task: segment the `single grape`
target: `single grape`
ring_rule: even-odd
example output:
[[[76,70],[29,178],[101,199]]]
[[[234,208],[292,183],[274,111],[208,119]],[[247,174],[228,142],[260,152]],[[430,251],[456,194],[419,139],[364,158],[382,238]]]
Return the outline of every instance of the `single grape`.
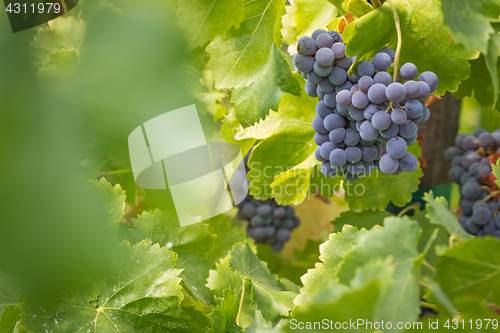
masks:
[[[456,156],[460,155],[461,153],[459,148],[454,146],[448,147],[445,151],[444,155],[446,160],[451,162],[452,159]]]
[[[360,139],[360,137],[359,133],[355,130],[351,129],[347,129],[346,132],[346,137],[344,141],[344,144],[347,146],[355,146],[359,143]]]
[[[365,162],[372,162],[376,160],[378,158],[379,154],[377,147],[374,145],[366,145],[360,147],[362,154],[362,160]]]
[[[371,86],[375,83],[372,77],[368,76],[364,76],[360,78],[358,82],[358,86],[360,90],[366,93]]]
[[[359,86],[356,84],[354,84],[352,88],[350,90],[351,94],[353,94],[358,91],[359,91]]]
[[[399,137],[396,137],[391,139],[387,142],[387,146],[386,148],[387,152],[392,158],[397,159],[401,158],[406,154],[407,150],[407,146],[406,142],[403,138]]]
[[[256,207],[251,203],[247,203],[243,206],[242,210],[242,214],[244,218],[249,219],[253,217],[256,213]]]
[[[329,107],[325,104],[325,101],[319,101],[317,105],[316,106],[316,112],[320,117],[324,118],[328,115],[333,113],[333,109]]]
[[[360,62],[358,68],[357,66],[357,71],[360,77],[365,76],[373,76],[375,73],[375,68],[373,64],[369,61],[363,61],[361,62]]]
[[[386,94],[388,100],[394,103],[398,103],[402,101],[405,97],[406,95],[406,91],[403,85],[400,83],[394,82],[396,83],[391,83],[388,87],[387,85]]]
[[[379,131],[381,137],[387,140],[397,136],[397,135],[399,131],[399,125],[393,122],[392,122],[389,128],[383,131]]]
[[[319,88],[324,94],[334,92],[335,88],[335,86],[331,83],[327,77],[324,77],[318,85]]]
[[[261,204],[257,209],[257,214],[264,218],[271,216],[273,210],[271,205],[267,204]]]
[[[336,106],[336,94],[333,90],[333,92],[325,94],[324,99],[324,104],[328,107],[334,109]]]
[[[415,79],[418,73],[417,67],[413,64],[411,63],[406,63],[401,67],[400,72],[401,77],[406,80],[411,80]]]
[[[343,85],[339,86],[338,85],[335,89],[336,94],[337,93],[343,90],[347,90],[350,91],[350,90],[353,86],[353,85],[350,81],[346,81]]]
[[[308,96],[309,95],[311,97],[318,97],[316,90],[317,90],[317,84],[309,83],[311,82],[306,82],[305,86],[305,90]]]
[[[316,92],[320,100],[324,100],[323,99],[325,95],[325,94],[320,88],[318,84],[317,91],[318,92]]]
[[[498,230],[497,228],[494,220],[491,220],[483,229],[487,236],[488,235],[492,235]]]
[[[315,157],[318,161],[323,162],[329,161],[328,160],[323,158],[320,154],[320,147],[316,147],[318,148],[316,149],[314,155],[315,153]]]
[[[359,134],[360,130],[360,126],[365,122],[367,121],[365,119],[361,119],[363,120],[356,121],[356,129],[358,132]],[[362,139],[363,138],[360,138],[360,142]]]
[[[398,170],[399,166],[399,161],[396,159],[394,159],[387,154],[381,157],[379,164],[381,171],[387,174],[393,174]]]
[[[345,151],[341,149],[334,149],[329,156],[330,164],[333,166],[341,167],[347,163],[347,155]]]
[[[422,118],[421,122],[423,122],[427,121],[430,117],[430,112],[429,108],[424,105],[423,104],[423,109]]]
[[[492,170],[490,166],[482,165],[480,165],[477,169],[476,176],[475,176],[477,180],[481,181],[481,180],[483,177],[492,173]]]
[[[391,49],[390,49],[385,48],[380,51],[381,52],[385,53],[389,55],[391,59],[391,62],[394,62],[395,56],[395,51]]]
[[[474,202],[470,200],[465,199],[461,201],[459,206],[460,206],[461,213],[467,215],[471,215],[473,211],[473,208]]]
[[[418,166],[418,159],[411,153],[406,153],[399,161],[400,168],[404,171],[407,172],[412,172],[416,170]]]
[[[464,198],[471,200],[475,200],[479,197],[481,192],[480,185],[476,182],[467,182],[461,189],[461,193]]]
[[[406,120],[403,124],[399,125],[399,132],[400,136],[406,139],[408,139],[412,137],[417,134],[418,128],[416,124],[412,121],[410,120]]]
[[[349,69],[352,64],[352,58],[345,56],[345,57],[338,59],[336,59],[336,64],[340,67],[346,69],[346,70]]]
[[[406,97],[410,99],[412,99],[416,98],[420,95],[421,89],[419,84],[415,81],[408,81],[403,84],[403,85],[406,91]]]
[[[481,133],[478,137],[478,143],[480,147],[487,148],[496,148],[496,142],[493,136],[489,133],[485,132],[486,133]]]
[[[347,80],[348,76],[346,70],[340,67],[336,66],[335,65],[332,70],[328,77],[330,81],[333,85],[339,86],[344,84]]]
[[[480,233],[478,232],[482,231],[482,227],[476,224],[473,218],[469,218],[466,224],[467,228],[470,233],[475,234]]]
[[[386,89],[387,89],[385,85],[378,83],[376,83],[370,87],[368,91],[368,97],[371,102],[375,104],[380,104],[386,100]]]
[[[298,45],[298,50],[305,55],[309,55],[310,56],[316,53],[317,49],[316,42],[314,39],[308,37],[304,39]]]
[[[437,88],[439,83],[438,77],[433,72],[427,71],[425,72],[424,72],[419,76],[418,81],[422,81],[427,83],[429,85],[430,89],[430,93],[434,92]]]
[[[327,131],[333,131],[333,130],[338,128],[342,128],[345,126],[345,122],[344,118],[338,115],[334,114],[329,114],[324,120],[324,126]]]
[[[321,116],[317,116],[313,119],[312,123],[313,129],[317,132],[321,134],[328,134],[328,132],[324,127],[323,122],[323,118],[319,117]]]
[[[345,128],[339,128],[332,130],[329,134],[329,138],[331,142],[336,143],[342,143],[344,140],[346,135],[346,131]]]
[[[343,106],[337,103],[336,105],[336,109],[341,115],[346,116],[349,114],[349,106]]]
[[[331,178],[337,176],[338,173],[336,171],[332,170],[330,162],[324,162],[321,167],[321,171],[326,177],[330,177]]]
[[[371,122],[367,121],[360,126],[360,132],[359,130],[360,136],[361,138],[367,141],[371,141],[376,140],[379,134],[378,130],[376,130],[373,126]]]
[[[324,33],[327,33],[327,31],[323,29],[318,29],[313,32],[311,38],[312,36],[312,39],[316,40],[318,36]]]
[[[391,124],[391,116],[387,113],[383,111],[378,111],[380,112],[375,113],[372,118],[372,124],[374,128],[380,131],[381,131],[385,130],[389,128]]]
[[[404,123],[407,119],[407,114],[404,109],[403,111],[401,108],[396,108],[391,114],[391,119],[393,122],[394,123],[399,125]]]
[[[347,161],[350,163],[356,163],[360,161],[362,157],[362,153],[360,148],[356,147],[347,147],[345,150],[347,157]]]
[[[358,91],[352,95],[352,105],[357,108],[360,109],[364,109],[369,104],[369,100],[367,95],[366,93],[361,91]]]
[[[346,56],[345,51],[346,46],[342,43],[334,43],[332,47],[331,48],[335,56],[335,59],[340,59],[345,57]]]
[[[328,134],[324,134],[316,133],[314,137],[314,142],[315,140],[316,145],[321,146],[324,142],[328,142],[329,140]]]
[[[316,41],[317,49],[326,48],[331,51],[330,47],[331,48],[333,44],[333,39],[331,35],[326,32],[325,33],[321,33],[321,34],[317,36]]]
[[[392,79],[389,73],[381,71],[374,75],[374,82],[377,83],[382,84],[385,86],[387,86],[391,84],[392,83]]]
[[[377,54],[376,54],[373,59],[373,64],[376,69],[380,71],[384,71],[388,69],[391,66],[392,62],[391,58],[387,53],[381,52]]]
[[[289,230],[285,229],[279,229],[276,233],[276,238],[279,242],[283,243],[287,242],[290,238],[291,234]]]
[[[353,83],[358,83],[360,78],[360,77],[355,75],[351,76],[348,75],[348,80]]]
[[[364,110],[364,116],[367,120],[371,121],[373,116],[376,112],[381,111],[381,107],[375,104],[369,104]]]
[[[270,243],[270,247],[274,252],[278,252],[282,250],[284,246],[284,243],[280,242],[276,242],[271,244]]]
[[[418,83],[421,89],[420,93],[415,99],[422,101],[425,101],[430,95],[430,89],[429,85],[425,82],[421,81],[418,81]]]
[[[311,70],[307,74],[307,81],[312,83],[314,84],[318,84],[323,78],[318,76],[315,72]]]
[[[296,61],[296,66],[299,71],[307,73],[313,70],[314,63],[314,59],[312,56],[304,55],[299,55]]]
[[[343,90],[339,92],[338,92],[336,97],[337,99],[337,103],[343,106],[347,106],[351,104],[352,98],[352,97],[351,93],[347,90]]]
[[[338,148],[337,147],[333,142],[328,141],[324,143],[323,143],[320,148],[320,155],[325,159],[329,159],[329,157],[332,151]]]
[[[349,115],[353,120],[358,121],[364,120],[364,111],[365,110],[356,108],[355,106],[351,104],[349,107]]]
[[[313,69],[316,74],[321,77],[327,77],[331,72],[333,68],[333,66],[332,65],[326,66],[324,67],[318,64],[318,62],[314,62]]]
[[[409,117],[414,118],[420,117],[423,113],[423,106],[421,102],[417,100],[411,100],[407,102],[405,106],[405,110]]]
[[[327,32],[332,36],[332,37],[334,41],[334,43],[336,43],[340,41],[341,41],[341,36],[337,31],[331,30]]]
[[[500,229],[500,214],[497,214],[495,219],[495,223],[498,229]]]
[[[315,57],[316,61],[319,65],[324,66],[324,67],[332,65],[333,62],[335,58],[333,52],[330,48],[324,47],[318,50]]]
[[[483,207],[476,209],[473,213],[473,218],[476,224],[484,226],[490,222],[492,218],[492,214],[490,210],[488,208]]]
[[[250,225],[253,227],[260,227],[264,225],[264,220],[261,216],[257,215],[254,215],[249,221]]]

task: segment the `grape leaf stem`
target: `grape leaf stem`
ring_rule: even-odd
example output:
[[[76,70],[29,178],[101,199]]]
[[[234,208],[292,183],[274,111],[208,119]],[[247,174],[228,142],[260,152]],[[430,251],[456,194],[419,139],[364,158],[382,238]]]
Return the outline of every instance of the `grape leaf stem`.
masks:
[[[243,281],[242,292],[239,307],[237,316],[236,320],[236,324],[241,327],[240,322],[242,310],[245,294],[246,283],[246,279],[244,278],[243,277]]]
[[[394,67],[393,82],[396,82],[397,77],[398,73],[400,55],[402,44],[402,34],[401,30],[400,19],[392,0],[388,0],[389,3],[391,7],[393,14],[397,33],[397,37],[398,41],[396,51],[394,62]]]
[[[433,272],[436,272],[436,268],[429,263],[424,259],[422,263],[423,263],[423,265]]]
[[[421,306],[435,310],[437,309],[436,305],[426,302],[421,301],[420,304]]]

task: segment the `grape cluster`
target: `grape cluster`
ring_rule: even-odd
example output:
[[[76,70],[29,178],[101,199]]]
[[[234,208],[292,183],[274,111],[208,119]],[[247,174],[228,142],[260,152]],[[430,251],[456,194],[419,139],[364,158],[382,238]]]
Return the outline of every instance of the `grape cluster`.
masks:
[[[446,149],[444,158],[452,164],[449,174],[451,180],[459,185],[461,197],[460,206],[461,215],[459,221],[462,226],[468,233],[482,237],[486,235],[490,235],[500,238],[500,205],[498,201],[498,196],[493,196],[489,194],[493,191],[498,190],[496,186],[491,184],[488,176],[492,174],[491,163],[495,161],[493,159],[500,151],[500,128],[492,133],[480,129],[471,136],[467,134],[460,134],[455,139],[455,145]]]
[[[295,214],[295,210],[290,206],[280,206],[275,200],[271,199],[264,201],[256,199],[249,195],[240,205],[238,216],[239,219],[248,221],[247,232],[248,236],[255,240],[256,243],[268,243],[273,251],[281,251],[285,243],[290,239],[291,231],[300,225],[300,220]]]
[[[401,67],[398,82],[392,82],[390,71],[396,53],[390,49],[384,49],[374,56],[373,60],[356,63],[352,70],[353,76],[348,73],[356,58],[346,57],[346,48],[339,32],[318,29],[311,36],[300,37],[294,59],[295,69],[306,78],[305,92],[312,97],[320,97],[316,109],[317,116],[313,120],[312,125],[316,133],[314,140],[318,147],[315,153],[316,158],[323,163],[321,170],[327,177],[334,177],[342,173],[347,180],[353,181],[372,172],[376,168],[387,174],[398,175],[404,171],[412,173],[418,166],[418,159],[412,154],[407,152],[407,146],[413,144],[417,139],[418,124],[429,119],[430,113],[424,102],[438,86],[438,78],[433,72],[421,73],[417,81],[413,81],[418,75],[417,67],[411,63],[406,63]]]

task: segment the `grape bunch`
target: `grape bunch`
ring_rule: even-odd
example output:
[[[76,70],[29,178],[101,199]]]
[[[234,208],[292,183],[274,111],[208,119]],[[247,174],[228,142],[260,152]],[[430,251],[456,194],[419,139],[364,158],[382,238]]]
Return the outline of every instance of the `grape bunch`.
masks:
[[[256,199],[249,195],[240,205],[238,216],[239,219],[248,221],[247,232],[248,236],[255,240],[256,243],[268,243],[273,251],[281,251],[285,243],[290,239],[291,231],[300,225],[300,220],[295,214],[295,210],[290,206],[280,206],[275,200],[271,199],[264,201]]]
[[[299,39],[294,60],[295,69],[306,78],[305,92],[312,97],[320,97],[316,109],[317,116],[311,122],[316,133],[314,140],[318,147],[315,152],[315,156],[322,164],[321,170],[327,177],[334,177],[342,173],[347,180],[354,181],[370,173],[376,168],[387,174],[398,175],[404,171],[412,173],[418,166],[418,159],[412,154],[407,152],[407,146],[417,141],[418,124],[429,119],[430,113],[424,102],[438,86],[438,78],[433,72],[422,72],[415,82],[418,72],[417,68],[412,62],[402,65],[397,82],[393,82],[390,74],[396,53],[390,49],[383,49],[370,61],[361,61],[352,68],[352,76],[348,73],[356,58],[346,57],[346,48],[339,32],[317,29],[311,37],[305,36]]]
[[[481,129],[472,136],[465,134],[460,134],[455,139],[455,145],[446,149],[445,154],[445,159],[450,162],[452,166],[449,172],[451,180],[459,185],[461,197],[459,222],[468,233],[482,237],[489,234],[500,239],[500,205],[498,201],[500,196],[492,192],[498,191],[498,187],[489,181],[492,170],[491,164],[495,162],[500,153],[500,128],[491,133]]]

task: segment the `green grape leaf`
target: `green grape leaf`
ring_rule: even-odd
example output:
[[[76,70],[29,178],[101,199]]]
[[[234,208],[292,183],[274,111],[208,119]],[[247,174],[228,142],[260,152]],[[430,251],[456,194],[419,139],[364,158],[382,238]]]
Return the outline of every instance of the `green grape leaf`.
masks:
[[[418,67],[419,72],[430,71],[434,72],[439,78],[439,85],[434,94],[442,95],[447,91],[456,91],[461,81],[470,75],[468,60],[477,57],[477,52],[454,42],[449,40],[449,32],[443,21],[443,16],[440,6],[440,0],[392,0],[400,18],[403,44],[401,50],[400,65],[409,62],[413,63]],[[392,43],[395,50],[397,42],[397,34],[390,4],[386,2],[380,7],[370,12],[346,27],[342,37],[347,44],[346,51],[349,56],[357,56],[358,62],[374,55],[388,43]]]
[[[344,0],[327,0],[331,3],[338,9],[340,15],[342,15],[346,14],[345,10],[342,7],[342,3],[343,5]]]
[[[231,222],[231,218],[225,215],[219,215],[219,216],[212,218],[209,223],[208,232],[216,236],[212,244],[205,254],[206,261],[211,264],[228,255],[235,243],[243,242],[247,237],[246,231],[242,228],[232,224]]]
[[[274,44],[281,48],[281,16],[285,13],[284,0],[244,0],[243,16],[240,26],[231,28],[224,37],[218,37],[211,42],[206,49],[211,57],[208,65],[213,74],[217,88],[237,88],[243,85],[247,86],[267,72],[270,64],[269,59]]]
[[[248,87],[244,86],[233,90],[231,100],[234,105],[236,115],[240,123],[244,127],[249,127],[263,119],[269,114],[270,110],[278,111],[279,104],[281,100],[281,94],[288,93],[298,96],[301,94],[301,87],[298,82],[292,74],[292,71],[284,53],[274,44],[270,53],[269,68],[266,73],[259,78]]]
[[[239,301],[235,293],[230,289],[223,291],[223,300],[220,305],[215,308],[209,316],[213,322],[212,328],[207,332],[210,333],[229,332],[233,333],[240,332],[244,332],[244,330],[236,324],[236,320],[238,313],[239,305]]]
[[[495,182],[496,185],[500,187],[500,164],[497,159],[497,164],[492,164],[493,173],[496,179]]]
[[[476,49],[486,54],[488,51],[488,43],[491,36],[495,31],[491,24],[492,21],[497,22],[500,14],[500,3],[494,1],[484,0],[465,0],[461,1],[447,0],[442,0],[441,5],[445,23],[450,29],[452,35],[456,41],[472,49]]]
[[[152,212],[145,212],[139,215],[137,219],[133,219],[135,229],[132,231],[137,240],[149,239],[154,243],[158,243],[162,246],[166,246],[178,254],[177,266],[183,269],[181,275],[190,292],[198,299],[208,303],[214,303],[213,296],[205,285],[208,277],[210,266],[205,257],[213,244],[214,236],[208,233],[208,225],[201,223],[193,224],[185,227],[181,227],[177,219],[173,213],[167,211],[163,212],[158,209]]]
[[[287,14],[283,18],[283,41],[290,45],[295,45],[301,36],[308,35],[310,36],[315,30],[320,28],[325,29],[332,19],[332,17],[336,17],[338,11],[336,7],[326,0],[317,0],[312,2],[307,0],[295,0],[285,7]]]
[[[465,242],[446,251],[441,259],[438,260],[435,264],[436,271],[435,278],[447,295],[453,300],[456,296],[463,295],[476,295],[488,300],[492,303],[500,304],[500,243],[499,239],[487,237],[482,239],[476,238]]]
[[[142,242],[132,248],[130,259],[122,265],[118,273],[106,277],[94,286],[79,290],[74,290],[44,305],[29,299],[23,302],[21,308],[24,314],[22,324],[27,330],[33,330],[37,331],[41,328],[47,332],[75,332],[79,331],[106,332],[118,331],[129,332],[149,331],[162,332],[205,332],[210,324],[209,318],[189,307],[180,308],[179,303],[182,296],[181,289],[179,284],[181,280],[178,276],[181,270],[175,268],[176,255],[165,247],[161,248],[157,245],[149,247],[147,242]]]
[[[373,318],[372,312],[377,303],[380,282],[376,279],[360,288],[340,288],[344,285],[337,285],[336,291],[329,291],[328,295],[325,293],[324,297],[328,297],[330,293],[335,293],[339,295],[331,301],[318,304],[313,304],[306,307],[298,307],[292,314],[292,318],[289,324],[285,328],[285,332],[294,332],[298,331],[307,332],[320,332],[317,327],[314,327],[314,322],[321,322],[326,318],[331,318],[334,313],[336,318],[332,321],[333,325],[327,327],[333,331],[335,327],[335,322],[345,322],[349,323],[350,320],[356,322],[357,319],[371,321]],[[362,300],[362,306],[359,305]]]
[[[338,232],[342,230],[345,225],[350,225],[355,227],[359,229],[363,228],[370,229],[376,225],[382,226],[385,217],[394,216],[386,211],[365,211],[361,212],[349,211],[345,211],[340,214],[332,223],[334,226],[334,232]]]
[[[240,139],[236,140],[235,137],[238,130],[242,128],[233,112],[223,117],[222,124],[220,134],[226,142],[234,143],[238,145],[242,151],[242,155],[245,156],[251,149],[254,145],[256,141],[254,138],[250,138]]]
[[[231,256],[229,260],[230,267],[238,273],[242,279],[244,279],[251,283],[252,289],[252,299],[266,320],[274,320],[282,316],[288,316],[293,307],[293,300],[296,296],[295,292],[284,291],[276,279],[267,268],[254,253],[248,244],[236,244],[231,252]]]
[[[419,166],[415,171],[409,173],[405,172],[397,176],[385,174],[379,170],[375,170],[370,174],[361,178],[355,182],[345,181],[344,184],[345,198],[348,203],[351,210],[359,211],[366,210],[384,210],[390,202],[401,208],[412,200],[412,193],[418,191],[419,179],[423,177],[423,173]]]
[[[276,323],[274,322],[267,322],[263,317],[260,311],[255,309],[254,320],[252,324],[252,325],[247,328],[246,328],[245,332],[250,333],[280,333],[283,331],[279,328],[282,327],[281,321],[280,321]]]
[[[210,270],[209,275],[206,286],[211,289],[216,296],[223,297],[224,291],[229,289],[233,291],[237,295],[241,292],[243,284],[242,278],[238,275],[239,274],[230,268],[229,261],[229,256],[220,260],[220,263],[216,263],[216,270]]]
[[[72,16],[65,17],[60,17],[51,21],[49,21],[48,26],[38,29],[37,34],[30,45],[30,49],[33,55],[36,66],[41,67],[43,63],[50,60],[49,55],[58,50],[65,49],[69,51],[73,49],[78,50],[84,39],[86,32],[86,28],[84,20],[76,18]]]
[[[236,140],[248,139],[252,138],[262,140],[290,129],[294,129],[300,131],[308,127],[312,127],[312,120],[316,115],[315,108],[318,101],[302,92],[300,96],[296,96],[291,94],[287,94],[283,96],[277,113],[271,113],[265,120],[258,123],[253,126],[243,129],[240,125],[239,129],[235,123],[234,131]],[[305,80],[299,73],[293,73],[294,77],[298,80],[303,91],[305,84]]]
[[[475,238],[466,232],[461,226],[458,221],[455,215],[450,211],[448,207],[448,203],[444,197],[439,197],[434,200],[434,195],[432,191],[426,193],[423,198],[426,202],[426,208],[427,214],[426,216],[432,224],[438,225],[444,227],[445,231],[446,229],[450,235],[453,235],[461,240],[467,240]]]
[[[338,283],[337,273],[345,257],[353,248],[357,243],[359,238],[366,230],[359,230],[354,227],[346,225],[340,233],[331,233],[328,241],[320,245],[320,254],[319,258],[322,263],[316,265],[314,269],[310,269],[305,275],[301,277],[304,286],[299,295],[294,301],[295,305],[304,306],[312,296],[325,288]]]
[[[373,10],[373,7],[368,3],[364,0],[346,0],[342,5],[346,12],[350,12],[354,13],[357,17],[360,17],[368,13]]]
[[[204,0],[186,1],[180,0],[178,3],[178,9],[177,14],[181,28],[185,31],[186,38],[188,43],[188,48],[192,49],[198,46],[202,46],[206,43],[218,36],[223,36],[232,27],[238,27],[242,18],[243,12],[243,0]]]
[[[20,294],[21,289],[20,285],[19,280],[15,275],[8,273],[4,272],[0,272],[0,314],[10,305],[17,305]]]
[[[491,107],[492,109],[496,107],[498,99],[498,95],[500,91],[499,86],[499,73],[498,66],[500,66],[500,62],[498,61],[500,56],[500,35],[496,32],[490,39],[488,52],[485,56],[485,63],[491,78],[491,88],[493,96],[492,106]]]
[[[118,221],[118,222],[123,218],[124,214],[124,206],[126,198],[125,192],[120,185],[112,186],[105,178],[101,178],[99,181],[93,180],[89,180],[89,186],[92,192],[103,204],[108,216],[108,220],[111,225]]]
[[[344,261],[338,272],[339,281],[347,285],[354,277],[357,269],[374,260],[383,260],[388,257],[394,258],[394,264],[395,268],[393,285],[382,303],[375,310],[374,316],[379,320],[388,321],[392,323],[410,321],[417,319],[420,312],[420,292],[419,288],[420,254],[417,249],[417,245],[420,235],[420,229],[418,224],[408,218],[389,217],[384,220],[384,229],[374,228],[361,235],[356,246],[345,256]]]
[[[18,306],[10,305],[6,308],[5,308],[1,314],[0,319],[0,333],[12,333],[16,327],[16,323],[20,320],[22,315],[21,311]]]
[[[62,50],[57,50],[52,53],[48,55],[49,60],[41,64],[43,65],[39,69],[38,74],[44,77],[61,77],[73,72],[76,67],[78,63],[78,52],[74,49],[69,50],[65,49],[60,49]]]

